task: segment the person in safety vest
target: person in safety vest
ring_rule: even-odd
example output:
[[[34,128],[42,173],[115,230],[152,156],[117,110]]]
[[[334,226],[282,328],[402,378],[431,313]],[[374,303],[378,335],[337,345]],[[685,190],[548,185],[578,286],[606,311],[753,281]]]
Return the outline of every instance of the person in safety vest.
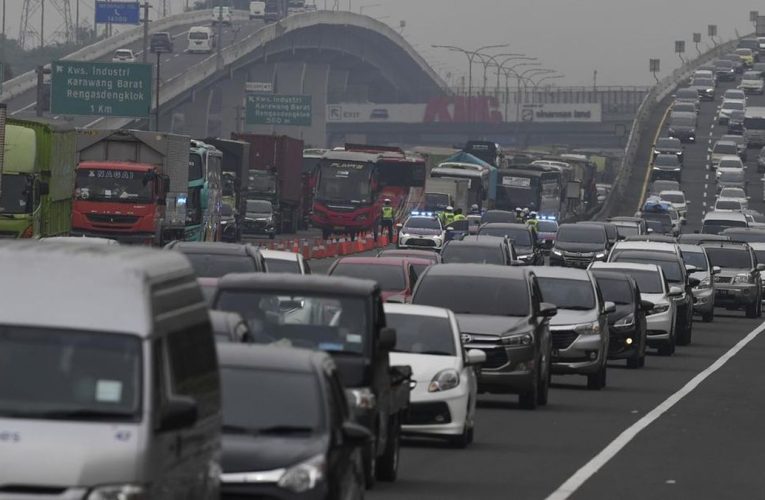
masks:
[[[381,209],[381,234],[384,234],[387,229],[388,235],[388,240],[392,242],[393,236],[394,208],[391,205],[391,200],[387,198],[384,200],[384,204]]]
[[[531,212],[529,213],[529,217],[527,221],[525,222],[536,232],[538,229],[538,225],[537,212]]]
[[[467,220],[466,216],[462,214],[462,210],[461,208],[457,208],[456,210],[455,208],[455,213],[453,221],[462,221]]]
[[[479,207],[477,204],[473,204],[471,207],[469,214],[470,215],[481,215],[481,212]]]
[[[448,226],[453,222],[454,218],[454,208],[451,206],[447,206],[444,213],[444,217],[443,224],[444,226]]]
[[[518,223],[522,223],[524,222],[522,208],[520,207],[516,207],[515,211],[516,215],[516,222]]]

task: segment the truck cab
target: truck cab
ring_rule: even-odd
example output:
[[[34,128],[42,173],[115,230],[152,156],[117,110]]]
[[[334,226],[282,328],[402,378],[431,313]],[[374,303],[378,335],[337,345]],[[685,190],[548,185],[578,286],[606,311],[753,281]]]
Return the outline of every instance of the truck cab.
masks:
[[[313,275],[265,274],[230,274],[220,279],[211,309],[240,313],[247,320],[256,343],[308,348],[323,350],[331,354],[337,364],[357,421],[372,432],[374,439],[363,450],[364,468],[368,487],[377,479],[387,481],[396,480],[401,424],[409,405],[409,380],[412,369],[408,366],[390,366],[389,354],[396,344],[395,330],[387,328],[380,289],[376,281]]]

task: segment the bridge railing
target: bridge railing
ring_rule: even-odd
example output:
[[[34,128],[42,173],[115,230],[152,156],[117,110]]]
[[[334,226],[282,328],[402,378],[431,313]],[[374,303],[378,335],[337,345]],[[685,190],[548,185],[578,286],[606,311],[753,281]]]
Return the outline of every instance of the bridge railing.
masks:
[[[143,36],[143,26],[138,26],[111,37],[101,40],[62,57],[63,60],[84,61],[92,61],[111,54],[117,49],[140,40]],[[151,23],[149,33],[165,31],[175,27],[197,23],[208,23],[211,14],[209,10],[198,10],[168,16]],[[33,69],[3,83],[3,90],[0,96],[0,102],[6,102],[34,88],[37,84],[37,75]],[[249,13],[245,11],[234,11],[234,20],[244,20],[249,18]]]
[[[739,40],[733,39],[712,48],[695,59],[690,60],[654,85],[643,100],[636,114],[627,142],[622,160],[615,181],[607,199],[593,219],[601,220],[609,216],[618,202],[624,200],[628,189],[635,189],[637,186],[628,186],[634,168],[642,168],[646,165],[638,165],[636,161],[644,134],[654,134],[655,130],[650,129],[652,117],[657,108],[679,85],[688,80],[695,70],[702,65],[732,50]]]

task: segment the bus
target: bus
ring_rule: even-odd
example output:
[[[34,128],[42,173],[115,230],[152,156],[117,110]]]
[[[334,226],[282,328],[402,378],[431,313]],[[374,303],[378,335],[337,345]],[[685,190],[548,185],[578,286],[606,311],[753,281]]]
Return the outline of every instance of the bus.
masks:
[[[748,147],[758,147],[765,146],[765,107],[752,107],[748,106],[745,111],[744,126],[744,136],[747,141]]]
[[[381,208],[385,199],[390,199],[394,210],[394,221],[403,220],[410,212],[421,209],[424,202],[424,191],[426,175],[426,162],[419,156],[408,154],[399,148],[347,144],[343,150],[326,151],[320,160],[314,178],[314,191],[311,220],[314,226],[322,229],[322,235],[326,240],[333,235],[349,235],[353,240],[358,232],[372,231],[376,238],[379,231]]]
[[[191,145],[189,161],[189,203],[187,207],[188,211],[191,215],[187,216],[186,241],[221,241],[221,216],[220,212],[223,192],[221,166],[223,156],[221,151],[209,144],[196,140],[191,140]],[[194,208],[192,215],[192,199]]]
[[[541,217],[559,219],[563,205],[561,172],[555,169],[529,165],[525,165],[514,168],[500,169],[498,173],[499,179],[497,189],[496,209],[511,211],[518,207],[536,211]]]

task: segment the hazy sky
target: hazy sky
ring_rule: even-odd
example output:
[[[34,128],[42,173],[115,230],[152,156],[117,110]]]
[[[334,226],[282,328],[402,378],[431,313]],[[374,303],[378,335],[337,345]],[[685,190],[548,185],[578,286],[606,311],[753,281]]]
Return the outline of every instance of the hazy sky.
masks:
[[[685,40],[687,55],[694,55],[696,50],[692,42],[692,32],[703,33],[702,49],[710,41],[706,35],[708,24],[718,24],[718,40],[732,38],[737,28],[741,34],[750,32],[749,11],[760,7],[765,15],[765,6],[751,0],[701,1],[677,0],[356,0],[350,0],[351,9],[375,17],[397,28],[401,19],[406,21],[404,35],[442,75],[450,71],[454,76],[466,73],[467,65],[465,56],[430,47],[434,44],[450,44],[474,49],[483,45],[509,43],[509,47],[499,52],[519,52],[538,57],[545,66],[565,73],[565,78],[556,81],[558,85],[593,85],[593,71],[598,70],[598,85],[645,85],[654,81],[647,67],[649,58],[661,58],[662,74],[667,74],[680,63],[674,51],[674,40]],[[16,36],[23,0],[6,0],[8,9],[8,30],[11,36]],[[92,20],[94,0],[80,0],[82,17]],[[180,12],[186,0],[166,0],[172,12]],[[479,85],[479,73],[477,65],[474,69],[474,85]],[[341,8],[348,9],[349,0],[340,0]],[[60,21],[51,19],[46,26],[60,25]],[[324,7],[324,0],[315,0],[319,8]],[[149,0],[158,7],[163,0]],[[73,11],[76,0],[70,0]],[[336,0],[327,0],[330,7]],[[55,10],[47,7],[52,16]]]

